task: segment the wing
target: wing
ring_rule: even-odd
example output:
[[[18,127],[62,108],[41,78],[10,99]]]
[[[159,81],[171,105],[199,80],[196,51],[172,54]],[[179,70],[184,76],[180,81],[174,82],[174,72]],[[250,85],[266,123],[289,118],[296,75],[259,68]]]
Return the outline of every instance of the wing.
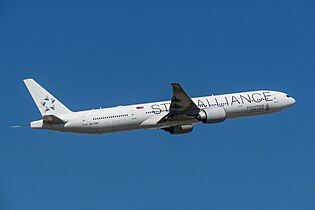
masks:
[[[160,123],[168,121],[177,120],[188,119],[192,119],[196,117],[200,110],[198,107],[192,100],[178,83],[171,83],[173,91],[173,95],[171,101],[169,113],[166,115],[159,121]]]

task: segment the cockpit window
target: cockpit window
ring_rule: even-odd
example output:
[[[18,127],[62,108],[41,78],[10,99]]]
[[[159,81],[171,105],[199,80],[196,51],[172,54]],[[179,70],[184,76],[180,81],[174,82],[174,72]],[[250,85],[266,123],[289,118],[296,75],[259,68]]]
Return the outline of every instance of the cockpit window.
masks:
[[[288,98],[292,97],[290,95],[286,95],[287,99]]]

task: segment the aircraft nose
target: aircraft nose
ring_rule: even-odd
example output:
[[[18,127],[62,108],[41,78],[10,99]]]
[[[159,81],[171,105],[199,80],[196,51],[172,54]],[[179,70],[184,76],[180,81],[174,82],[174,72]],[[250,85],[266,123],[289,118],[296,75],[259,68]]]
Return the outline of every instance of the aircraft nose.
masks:
[[[291,105],[295,104],[296,101],[295,100],[293,97],[288,97],[287,102],[288,106],[293,106]]]

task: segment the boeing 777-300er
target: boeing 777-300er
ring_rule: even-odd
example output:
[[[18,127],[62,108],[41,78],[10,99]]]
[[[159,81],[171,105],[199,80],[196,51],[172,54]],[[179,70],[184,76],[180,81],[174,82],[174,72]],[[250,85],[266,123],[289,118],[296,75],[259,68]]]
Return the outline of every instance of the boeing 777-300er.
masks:
[[[34,121],[29,124],[31,128],[45,129],[66,132],[84,133],[91,134],[111,133],[131,130],[160,128],[172,134],[181,134],[193,131],[193,123],[200,123],[209,124],[222,122],[229,118],[233,118],[251,116],[274,113],[286,109],[295,103],[295,99],[282,92],[267,90],[262,90],[246,92],[190,98],[178,83],[171,83],[172,87],[172,96],[170,101],[164,101],[106,108],[95,109],[83,111],[74,112],[70,110],[52,95],[32,79],[25,79],[24,82],[37,106],[42,116],[41,120]]]

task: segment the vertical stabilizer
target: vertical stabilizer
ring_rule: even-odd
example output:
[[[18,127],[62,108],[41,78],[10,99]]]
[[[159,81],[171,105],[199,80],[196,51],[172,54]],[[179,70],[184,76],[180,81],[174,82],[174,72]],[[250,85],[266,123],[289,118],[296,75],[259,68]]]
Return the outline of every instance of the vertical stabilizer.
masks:
[[[35,81],[32,79],[26,79],[24,80],[23,80],[38,108],[42,116],[47,115],[60,115],[70,113],[72,112],[57,99],[51,94],[42,87]]]

